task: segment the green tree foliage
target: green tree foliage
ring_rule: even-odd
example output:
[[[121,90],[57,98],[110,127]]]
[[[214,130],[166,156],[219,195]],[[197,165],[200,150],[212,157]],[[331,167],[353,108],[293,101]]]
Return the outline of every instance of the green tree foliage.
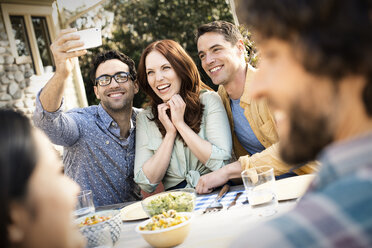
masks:
[[[195,40],[195,31],[199,25],[216,20],[220,20],[233,21],[229,6],[225,0],[119,0],[111,0],[105,4],[104,9],[114,13],[114,18],[111,36],[103,39],[103,46],[98,48],[89,50],[87,55],[82,59],[80,59],[80,64],[85,84],[89,104],[96,104],[97,100],[94,94],[92,84],[89,78],[89,73],[94,55],[98,52],[109,49],[117,49],[129,56],[138,64],[142,50],[149,44],[154,41],[162,39],[172,39],[180,43],[191,56],[197,64],[202,75],[203,81],[212,86],[208,78],[202,69],[197,54],[197,50]],[[136,95],[134,102],[135,106],[140,107],[145,102],[145,96],[141,93]]]
[[[244,43],[246,48],[247,55],[246,53],[246,61],[251,65],[256,68],[258,63],[258,52],[254,42],[252,39],[252,35],[249,31],[247,27],[244,25],[240,25],[239,28],[239,30],[242,35],[244,39]]]
[[[195,39],[195,33],[198,26],[215,20],[222,20],[233,22],[233,20],[228,1],[224,0],[115,0],[110,0],[103,6],[104,10],[114,13],[114,18],[111,30],[111,35],[103,40],[103,46],[98,48],[89,50],[87,55],[80,60],[80,64],[86,88],[88,100],[89,104],[96,104],[97,100],[94,94],[92,85],[89,79],[89,73],[94,55],[101,51],[109,49],[117,49],[130,57],[138,64],[143,49],[149,44],[154,41],[162,39],[172,39],[180,43],[195,61],[202,76],[203,81],[213,88],[216,89],[204,72],[200,65],[200,61],[197,55],[197,49]],[[133,105],[140,108],[145,101],[145,96],[141,93],[136,95]],[[247,43],[247,47],[252,46],[252,43]],[[251,56],[250,60],[255,57]],[[244,35],[251,35],[247,33]]]

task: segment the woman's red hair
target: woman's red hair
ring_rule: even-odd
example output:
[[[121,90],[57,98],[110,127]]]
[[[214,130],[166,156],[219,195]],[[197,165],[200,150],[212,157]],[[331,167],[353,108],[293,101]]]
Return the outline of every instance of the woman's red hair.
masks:
[[[160,40],[152,43],[146,47],[141,56],[138,68],[138,82],[141,90],[145,92],[151,102],[148,103],[151,107],[154,118],[149,120],[155,121],[155,122],[164,138],[166,131],[158,117],[158,113],[157,106],[163,102],[161,98],[159,98],[149,85],[147,78],[145,61],[148,54],[155,50],[162,54],[169,62],[177,74],[181,79],[181,86],[179,94],[186,103],[186,107],[184,117],[185,122],[195,133],[199,133],[202,116],[204,107],[199,98],[201,89],[205,89],[212,90],[201,81],[199,72],[195,64],[192,59],[182,47],[180,44],[172,40]]]

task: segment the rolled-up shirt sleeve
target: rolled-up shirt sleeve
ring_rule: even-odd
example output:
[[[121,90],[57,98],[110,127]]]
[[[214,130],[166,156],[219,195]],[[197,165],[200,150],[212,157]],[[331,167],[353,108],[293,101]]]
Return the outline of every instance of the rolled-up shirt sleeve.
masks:
[[[208,111],[206,115],[205,121],[206,133],[206,140],[212,144],[212,151],[210,157],[205,165],[208,168],[212,171],[218,170],[222,167],[227,163],[229,163],[231,158],[232,142],[230,127],[227,115],[225,109],[221,100],[218,94],[214,92],[208,92],[203,94],[202,101],[205,106],[205,110]]]
[[[57,111],[53,112],[49,112],[44,109],[40,101],[40,91],[37,95],[36,100],[36,107],[33,116],[33,121],[36,126],[44,131],[54,144],[64,146],[71,146],[78,140],[79,136],[79,129],[78,125],[71,115],[62,111],[63,107],[63,99],[61,106]]]
[[[137,115],[136,126],[137,124],[136,131],[136,140],[135,157],[134,176],[134,180],[144,191],[149,192],[153,192],[159,184],[152,184],[148,179],[144,173],[142,169],[144,163],[154,155],[154,150],[149,149],[149,143],[150,141],[147,133],[149,128],[147,124],[148,120],[145,111]]]

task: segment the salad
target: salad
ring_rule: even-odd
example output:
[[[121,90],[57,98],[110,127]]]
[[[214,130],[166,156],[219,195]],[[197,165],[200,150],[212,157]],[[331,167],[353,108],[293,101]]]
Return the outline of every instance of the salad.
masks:
[[[172,192],[174,193],[163,194],[151,200],[147,203],[145,208],[147,209],[149,215],[152,216],[165,212],[171,209],[175,210],[178,212],[192,212],[194,208],[194,195],[189,193],[183,192]]]
[[[152,217],[150,222],[148,222],[145,226],[141,226],[138,228],[142,231],[151,231],[163,229],[180,224],[190,219],[189,218],[188,216],[182,216],[178,214],[175,210],[170,210],[168,211],[163,213]]]
[[[94,224],[100,223],[104,221],[108,220],[112,217],[110,216],[102,216],[94,215],[92,216],[86,217],[79,225],[79,227],[95,225]]]

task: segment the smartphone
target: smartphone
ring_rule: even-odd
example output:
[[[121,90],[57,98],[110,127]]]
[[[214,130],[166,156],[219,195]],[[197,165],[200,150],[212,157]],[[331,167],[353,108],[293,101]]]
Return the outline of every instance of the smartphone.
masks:
[[[80,47],[74,48],[67,51],[69,52],[76,51],[86,49],[97,47],[102,45],[101,30],[100,28],[91,28],[89,29],[81,30],[73,33],[80,35],[80,37],[79,41],[83,41],[84,43],[84,45]]]

